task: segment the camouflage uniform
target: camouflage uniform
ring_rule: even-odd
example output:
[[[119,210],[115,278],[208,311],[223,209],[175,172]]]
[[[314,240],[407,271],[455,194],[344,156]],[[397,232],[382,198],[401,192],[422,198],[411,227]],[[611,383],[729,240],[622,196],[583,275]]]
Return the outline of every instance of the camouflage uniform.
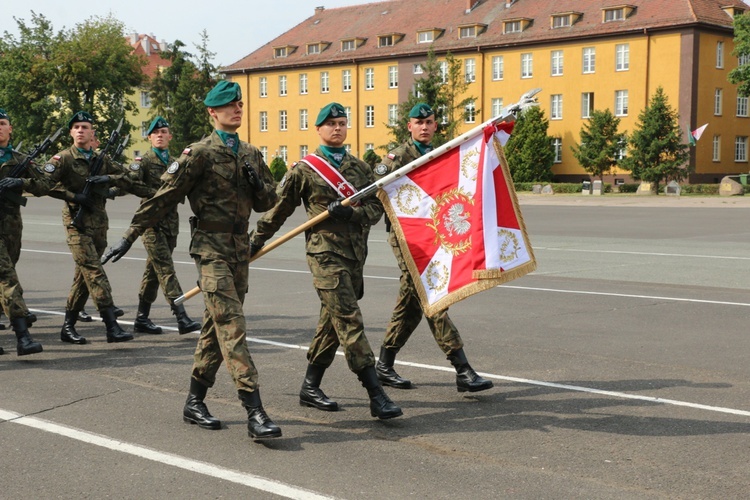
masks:
[[[404,346],[422,319],[423,313],[416,289],[394,231],[390,231],[389,241],[401,272],[399,292],[396,305],[386,331],[383,346],[397,352]],[[446,354],[459,350],[464,346],[458,331],[445,309],[430,316],[425,317],[432,333],[441,350]],[[375,170],[376,178],[381,178],[422,156],[413,141],[409,139],[403,144],[392,150],[384,159],[382,163],[385,168],[379,165]]]
[[[171,164],[162,178],[164,183],[154,196],[143,203],[134,216],[125,238],[131,243],[148,228],[154,226],[186,196],[196,217],[191,218],[191,237],[190,252],[196,262],[205,303],[203,326],[195,351],[192,378],[209,387],[213,386],[217,372],[223,360],[227,360],[227,366],[239,392],[254,392],[258,386],[258,374],[248,350],[246,339],[246,323],[242,305],[248,289],[249,239],[247,232],[251,210],[265,211],[276,202],[273,178],[258,149],[245,142],[240,142],[238,154],[234,154],[215,131],[208,137],[186,148],[178,160]],[[247,162],[266,182],[263,191],[254,191],[243,169]]]
[[[20,284],[15,268],[20,256],[23,224],[19,205],[3,197],[0,201],[0,300],[6,315],[11,319],[24,317],[30,314],[23,298],[23,290]],[[48,193],[53,185],[42,173],[41,168],[32,164],[28,166],[23,175],[23,189],[37,196],[42,196]],[[23,156],[13,153],[10,159],[0,165],[0,178],[5,178],[16,165],[23,161]],[[20,191],[16,194],[21,195]]]
[[[356,373],[375,364],[374,355],[365,335],[362,315],[358,303],[364,294],[363,269],[367,253],[367,240],[371,225],[379,220],[383,212],[383,208],[377,197],[373,196],[362,201],[363,211],[356,211],[351,221],[341,223],[329,218],[306,231],[306,245],[307,261],[313,275],[313,283],[321,302],[320,316],[315,335],[306,357],[310,364],[327,367],[332,363],[339,343],[343,346],[349,369]],[[309,220],[326,211],[328,205],[339,197],[338,193],[307,165],[301,162],[293,165],[278,187],[279,203],[259,219],[252,241],[253,245],[261,245],[273,236],[300,203],[304,203]],[[375,180],[371,168],[364,162],[346,153],[338,170],[357,190],[369,185]],[[319,156],[326,157],[319,147],[314,153]]]
[[[150,304],[156,300],[160,284],[165,296],[170,304],[183,293],[175,271],[172,254],[176,247],[179,230],[179,216],[176,205],[153,227],[145,230],[141,238],[148,255],[139,293],[139,299]],[[169,161],[165,164],[162,160],[153,150],[149,150],[130,165],[131,176],[134,177],[134,186],[139,185],[140,189],[132,189],[134,193],[143,198],[142,203],[155,194],[162,185],[161,177],[175,158],[169,156]]]
[[[73,202],[75,194],[81,193],[90,174],[90,169],[98,154],[94,151],[89,161],[74,145],[52,157],[44,169],[45,175],[57,184],[49,195],[65,201],[62,211],[62,220],[67,233],[67,243],[73,256],[75,267],[74,279],[67,302],[66,309],[70,311],[80,311],[84,306],[90,294],[98,310],[114,306],[110,284],[100,261],[107,244],[108,217],[106,211],[106,194],[92,194],[94,209],[90,210],[85,209]],[[126,170],[105,158],[99,175],[106,175],[110,177],[109,185],[126,191],[130,189],[132,182]],[[84,230],[80,231],[70,224],[78,211],[84,209],[82,220]]]

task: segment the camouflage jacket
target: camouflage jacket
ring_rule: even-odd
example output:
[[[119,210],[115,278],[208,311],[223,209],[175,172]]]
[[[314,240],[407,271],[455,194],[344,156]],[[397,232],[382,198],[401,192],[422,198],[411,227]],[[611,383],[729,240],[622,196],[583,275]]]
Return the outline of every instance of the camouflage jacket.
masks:
[[[132,242],[146,229],[155,225],[186,196],[199,223],[191,235],[190,254],[208,258],[221,259],[230,262],[241,262],[249,260],[249,252],[247,228],[251,211],[263,212],[273,206],[276,201],[275,184],[272,175],[259,150],[250,144],[241,141],[237,155],[224,143],[215,131],[210,136],[185,148],[178,160],[171,164],[162,178],[163,183],[154,196],[143,202],[134,216],[125,237]],[[258,192],[252,188],[244,170],[246,165],[254,169],[263,179],[266,187]]]
[[[41,167],[32,163],[26,169],[22,175],[23,183],[23,190],[37,196],[45,196],[55,184],[44,176]],[[14,225],[18,225],[18,231],[22,229],[21,218],[20,205],[4,197],[0,201],[0,219],[4,221],[0,229],[5,234],[6,229]],[[11,158],[0,166],[0,178],[4,178],[10,175],[11,170],[25,159],[23,155],[14,152]],[[20,196],[23,193],[19,190],[15,193]]]
[[[52,157],[44,167],[44,174],[56,185],[48,195],[66,201],[63,207],[63,222],[68,227],[80,207],[74,202],[74,196],[82,191],[91,172],[91,166],[99,154],[95,151],[89,161],[74,145],[72,147],[62,151]],[[106,188],[111,187],[116,187],[123,191],[129,191],[133,181],[128,176],[127,170],[105,157],[99,175],[107,175],[111,178],[108,184],[97,186],[92,195],[94,210],[85,210],[82,222],[85,228],[99,228],[108,227],[108,219],[106,211]]]
[[[256,229],[252,237],[252,243],[259,245],[271,238],[301,202],[304,206],[309,220],[326,211],[329,204],[339,198],[338,193],[317,173],[303,162],[294,163],[280,183],[277,190],[279,202],[258,220]],[[347,223],[338,223],[329,218],[306,232],[306,251],[310,254],[326,252],[334,252],[348,259],[364,261],[367,254],[367,239],[371,225],[376,223],[383,214],[383,208],[376,196],[372,195],[361,201],[359,206],[354,208],[352,219]],[[341,165],[339,172],[358,190],[374,183],[374,178],[370,165],[346,153]],[[321,149],[316,149],[315,154],[325,158]]]
[[[158,190],[162,184],[161,178],[167,170],[169,164],[174,162],[175,158],[170,156],[166,166],[155,152],[151,148],[140,157],[136,157],[129,167],[129,174],[133,180],[132,193],[142,198],[142,203],[152,197]],[[177,235],[179,231],[179,217],[176,205],[172,210],[168,211],[154,228],[158,230],[169,232],[170,234]]]

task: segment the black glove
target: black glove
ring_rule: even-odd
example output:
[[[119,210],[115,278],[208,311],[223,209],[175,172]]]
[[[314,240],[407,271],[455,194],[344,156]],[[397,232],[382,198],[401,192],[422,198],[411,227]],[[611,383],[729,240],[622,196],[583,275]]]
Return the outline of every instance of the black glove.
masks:
[[[251,259],[262,249],[264,245],[263,243],[259,244],[256,244],[251,242],[249,246],[250,258]]]
[[[352,216],[354,211],[351,206],[344,206],[341,204],[341,200],[336,200],[328,205],[327,209],[331,217],[335,220],[339,222],[346,222],[350,220]]]
[[[101,263],[103,264],[107,263],[111,258],[113,262],[116,262],[128,252],[132,245],[132,243],[127,240],[123,238],[118,243],[111,247],[104,253],[101,259]]]
[[[92,199],[86,196],[81,193],[76,193],[74,196],[73,202],[85,208],[90,210],[94,208],[94,204]]]
[[[110,187],[109,189],[108,187],[107,198],[114,200],[119,194],[119,188],[115,187]]]
[[[9,189],[14,189],[19,188],[23,186],[23,180],[19,178],[7,177],[0,180],[0,188]]]
[[[98,175],[96,176],[91,176],[87,178],[87,182],[89,182],[93,184],[99,184],[108,183],[110,180],[110,176],[106,175]]]
[[[249,183],[254,190],[259,191],[264,189],[265,185],[261,177],[250,165],[246,164],[245,166],[245,170],[247,177]]]

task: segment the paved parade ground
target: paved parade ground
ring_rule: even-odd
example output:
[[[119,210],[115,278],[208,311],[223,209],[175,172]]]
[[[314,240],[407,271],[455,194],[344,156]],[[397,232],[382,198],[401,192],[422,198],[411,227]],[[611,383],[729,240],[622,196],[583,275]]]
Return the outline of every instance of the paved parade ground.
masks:
[[[182,422],[181,411],[187,393],[196,334],[179,335],[167,304],[160,295],[152,310],[152,319],[166,331],[161,337],[142,334],[124,344],[106,344],[103,323],[78,323],[78,331],[89,339],[89,345],[63,345],[58,338],[74,268],[61,225],[59,200],[31,199],[24,213],[24,246],[18,268],[28,305],[39,317],[30,334],[45,346],[42,354],[17,358],[12,331],[0,331],[0,344],[7,351],[0,359],[0,498],[310,498],[374,499],[747,498],[750,484],[750,198],[521,195],[521,206],[539,266],[533,274],[460,302],[449,310],[466,343],[465,350],[473,367],[496,384],[494,389],[472,395],[456,392],[455,374],[423,322],[397,358],[397,372],[416,383],[415,390],[385,389],[404,410],[403,417],[381,422],[370,417],[367,394],[339,356],[323,380],[322,389],[343,408],[331,414],[297,404],[306,364],[305,353],[317,321],[319,304],[305,261],[301,236],[252,263],[245,309],[250,350],[259,370],[264,407],[283,432],[283,438],[258,444],[247,438],[246,416],[225,368],[207,398],[210,411],[226,425],[221,431],[206,431]],[[377,355],[396,296],[399,274],[381,221],[372,231],[362,306],[369,341]],[[116,304],[126,311],[121,324],[132,331],[145,253],[139,241],[121,262],[106,265]],[[182,232],[174,258],[184,289],[192,288],[197,275],[188,251],[187,206],[180,206]],[[119,239],[137,205],[135,196],[110,202],[110,245]],[[200,295],[185,305],[194,320],[202,316]],[[288,230],[303,222],[301,208],[284,226]]]

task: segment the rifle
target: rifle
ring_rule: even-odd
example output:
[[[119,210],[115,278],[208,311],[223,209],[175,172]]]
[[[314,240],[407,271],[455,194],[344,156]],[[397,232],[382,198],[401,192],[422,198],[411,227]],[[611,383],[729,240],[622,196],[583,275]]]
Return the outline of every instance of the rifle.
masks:
[[[116,129],[111,134],[104,148],[103,147],[91,167],[89,177],[97,176],[102,169],[107,151],[119,140],[119,133],[124,119],[121,119]],[[72,221],[71,225],[80,231],[84,231],[83,216],[85,209],[83,205],[79,205],[79,208],[75,216]],[[87,198],[90,198],[94,188],[92,183],[87,179],[81,194]]]
[[[26,155],[23,161],[14,166],[7,177],[14,178],[18,178],[22,176],[25,171],[35,158],[46,151],[59,137],[63,130],[62,126],[53,134],[44,139],[42,143],[38,145]],[[0,198],[4,198],[20,206],[26,206],[28,200],[18,193],[0,188]],[[18,148],[20,150],[20,142]]]
[[[118,146],[111,158],[115,160],[120,156],[128,143],[130,135],[127,135],[123,140]],[[118,195],[109,193],[113,189],[118,191],[115,192],[119,193],[119,188],[103,188],[102,191],[107,191],[101,193],[94,191],[103,196],[113,199]]]

